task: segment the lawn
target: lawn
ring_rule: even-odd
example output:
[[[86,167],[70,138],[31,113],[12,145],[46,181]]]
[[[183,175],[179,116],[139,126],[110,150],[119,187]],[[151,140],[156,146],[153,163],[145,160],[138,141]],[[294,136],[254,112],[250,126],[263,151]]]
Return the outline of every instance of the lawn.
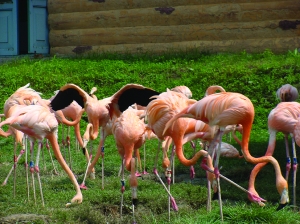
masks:
[[[140,84],[162,92],[179,85],[186,85],[192,90],[193,99],[200,100],[204,95],[206,88],[212,85],[221,85],[226,91],[242,93],[251,100],[255,108],[255,116],[250,141],[250,153],[255,157],[264,156],[268,145],[268,132],[267,121],[269,112],[277,105],[276,90],[284,84],[289,83],[300,90],[300,55],[296,50],[278,55],[267,50],[259,54],[251,54],[244,52],[233,54],[214,54],[194,52],[172,52],[161,55],[140,54],[134,55],[101,54],[70,58],[62,58],[54,57],[38,59],[27,57],[14,60],[0,65],[0,93],[2,97],[1,111],[7,98],[20,87],[30,83],[30,87],[43,94],[43,98],[48,99],[61,87],[67,83],[75,83],[88,93],[94,86],[99,89],[95,93],[99,100],[112,95],[125,84],[132,83]],[[175,158],[175,183],[169,186],[178,206],[178,212],[168,212],[168,195],[152,171],[159,141],[153,139],[146,141],[145,148],[140,148],[143,170],[145,153],[145,169],[149,173],[138,178],[138,206],[133,210],[131,203],[131,192],[128,179],[130,173],[126,172],[123,213],[120,218],[121,179],[118,175],[121,161],[112,136],[108,136],[105,142],[104,173],[104,189],[102,189],[101,160],[96,164],[96,178],[86,180],[87,190],[82,190],[84,203],[77,205],[65,206],[75,194],[73,185],[54,157],[53,167],[49,152],[53,158],[53,152],[45,147],[41,154],[40,171],[45,203],[43,208],[36,177],[36,200],[35,202],[31,183],[29,197],[26,184],[25,155],[21,156],[17,166],[16,195],[13,194],[13,172],[5,186],[0,186],[0,223],[134,223],[215,223],[220,223],[219,207],[217,201],[212,201],[212,212],[206,211],[207,195],[206,173],[200,168],[200,160],[195,166],[196,176],[194,180],[190,179],[189,168],[182,165]],[[256,188],[261,197],[267,200],[265,208],[249,202],[246,193],[221,178],[221,183],[224,219],[224,223],[300,223],[298,204],[300,203],[298,187],[297,207],[289,205],[280,211],[276,211],[280,197],[275,186],[275,176],[273,166],[269,164],[257,175]],[[62,152],[80,184],[85,174],[86,162],[81,150],[77,147],[72,126],[70,130],[70,142],[71,162],[69,158],[68,146],[63,144],[62,131],[68,130],[60,124],[58,138]],[[243,159],[229,158],[220,159],[221,174],[247,189],[250,172],[254,166]],[[2,138],[0,140],[0,182],[4,181],[13,164],[13,153],[14,141],[12,137]],[[278,161],[284,175],[286,158],[283,134],[278,133],[274,156]],[[89,150],[95,155],[99,141],[99,137],[88,145]],[[82,136],[87,125],[87,118],[85,114],[80,122]],[[184,146],[186,157],[192,156],[193,151],[189,143]],[[225,136],[223,140],[240,149],[231,136]],[[160,154],[158,165],[159,174],[164,179],[164,171],[161,166],[162,156]],[[289,195],[292,202],[292,171],[289,180]],[[55,174],[54,169],[58,170],[58,175]],[[300,184],[299,177],[296,185]],[[31,173],[28,180],[31,182]]]

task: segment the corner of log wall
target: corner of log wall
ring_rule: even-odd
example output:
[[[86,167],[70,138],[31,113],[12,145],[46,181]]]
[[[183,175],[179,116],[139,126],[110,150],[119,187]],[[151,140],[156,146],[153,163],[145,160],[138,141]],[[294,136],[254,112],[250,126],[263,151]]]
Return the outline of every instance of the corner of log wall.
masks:
[[[245,50],[249,52],[260,52],[268,49],[280,53],[300,47],[300,1],[290,0],[281,1],[267,0],[263,1],[255,0],[151,0],[48,0],[48,22],[50,30],[49,37],[51,55],[71,55],[87,53],[115,52],[126,53],[146,52],[161,53],[167,51],[187,50],[196,49],[200,51],[219,52],[237,52]]]

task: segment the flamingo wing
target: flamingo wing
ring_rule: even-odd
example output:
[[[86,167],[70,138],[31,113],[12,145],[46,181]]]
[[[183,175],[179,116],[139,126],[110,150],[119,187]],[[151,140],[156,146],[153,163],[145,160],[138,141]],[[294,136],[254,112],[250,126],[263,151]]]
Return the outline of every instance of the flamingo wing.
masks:
[[[55,111],[60,110],[68,106],[74,101],[76,101],[83,109],[84,107],[84,105],[87,100],[88,94],[83,90],[79,87],[73,84],[67,84],[60,89],[56,95],[51,101],[50,105],[53,110]]]
[[[128,84],[124,86],[117,92],[111,97],[112,104],[117,104],[118,108],[121,112],[125,111],[128,107],[135,103],[141,106],[146,106],[154,99],[149,99],[153,96],[161,94],[160,93],[152,89],[136,84]]]

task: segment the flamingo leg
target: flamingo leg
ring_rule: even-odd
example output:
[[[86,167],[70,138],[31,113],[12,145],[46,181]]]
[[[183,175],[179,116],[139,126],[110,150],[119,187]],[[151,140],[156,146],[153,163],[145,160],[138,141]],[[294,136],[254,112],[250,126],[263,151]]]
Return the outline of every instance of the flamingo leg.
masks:
[[[296,209],[296,176],[298,164],[297,159],[296,153],[295,140],[293,136],[292,135],[292,140],[293,156],[293,206],[295,206],[294,208]]]
[[[137,176],[134,174],[136,173],[135,168],[135,158],[132,158],[131,161],[131,170],[130,181],[130,185],[132,193],[132,205],[133,221],[134,224],[136,223],[135,219],[135,215],[134,210],[135,212],[135,208],[137,205],[137,184]]]
[[[36,205],[36,196],[35,187],[34,172],[34,163],[33,159],[34,155],[34,142],[32,141],[30,141],[30,151],[31,155],[30,166],[30,170],[32,179],[32,183],[33,193],[35,203]]]
[[[194,180],[195,176],[195,170],[193,165],[191,166],[190,167],[190,174],[191,182]],[[196,145],[192,140],[190,143],[192,148],[194,149],[194,154],[195,156],[196,149]]]
[[[55,167],[54,161],[53,160],[52,155],[50,151],[50,147],[47,139],[46,142],[46,147],[49,153],[51,161],[53,167],[53,171],[55,175],[58,175],[58,173]]]
[[[125,161],[123,156],[122,160],[121,171],[121,195],[120,210],[120,216],[122,220],[122,213],[124,198],[125,185],[124,172],[124,165]]]
[[[102,128],[101,131],[101,136],[103,140],[101,148],[102,165],[102,171],[101,169],[102,175],[102,189],[104,189],[104,154],[105,156],[104,151],[105,151],[104,142],[105,137],[104,128]]]
[[[220,181],[219,164],[220,154],[221,150],[221,146],[222,138],[224,131],[220,129],[219,130],[216,136],[216,137],[213,141],[215,142],[209,146],[211,147],[214,146],[217,141],[218,141],[218,149],[216,152],[216,157],[214,167],[214,173],[216,177],[218,193],[219,204],[220,210],[221,221],[223,222],[223,218],[222,203],[221,194]],[[210,151],[213,150],[215,150],[215,146],[212,150],[211,148]],[[214,158],[214,156],[211,157]]]
[[[64,131],[64,126],[62,123],[62,147],[64,150],[64,155],[65,153],[65,141],[64,134],[65,136]],[[65,154],[64,157],[65,159]]]
[[[38,149],[36,157],[36,163],[34,169],[36,172],[39,185],[41,197],[42,203],[43,208],[45,205],[44,203],[44,199],[43,194],[41,181],[40,177],[39,166],[39,160],[40,154],[42,147],[42,142],[39,142],[38,145]]]
[[[85,189],[86,191],[87,188],[85,184],[85,181],[88,173],[88,169],[91,163],[92,157],[92,149],[93,151],[92,141],[90,144],[90,153],[88,162],[86,170],[83,181],[82,182],[80,185],[81,190],[82,189]]]
[[[44,171],[46,171],[46,165],[44,153],[44,150],[42,150],[42,154],[43,162]]]
[[[2,186],[5,186],[7,183],[8,179],[12,173],[12,171],[14,171],[15,166],[13,165],[4,181],[3,180]],[[18,162],[22,155],[23,155],[25,151],[23,148],[20,152],[20,153],[17,158],[17,162]]]
[[[24,163],[25,167],[26,175],[26,179],[27,191],[28,201],[30,200],[30,196],[29,181],[28,163],[28,150],[27,139],[28,139],[27,135],[24,135],[24,139],[22,140],[24,140],[23,144],[25,145],[25,165]]]
[[[17,162],[18,160],[16,154],[17,148],[17,144],[18,144],[15,140],[14,147],[14,166],[13,164],[14,170],[14,180],[13,195],[15,199],[16,193],[16,174]]]
[[[155,159],[154,167],[153,172],[161,183],[168,194],[170,198],[172,206],[172,208],[176,211],[178,211],[178,208],[176,203],[175,200],[166,186],[159,175],[156,166],[157,168],[158,159],[158,155],[160,151],[161,142],[159,140],[158,144],[158,148],[157,153]]]
[[[170,192],[170,188],[172,176],[172,172],[169,167],[166,170],[165,176],[166,176],[168,187],[169,192]],[[175,147],[173,144],[172,151],[170,161],[171,162],[170,167],[176,167],[174,166],[175,152]],[[171,202],[171,198],[169,195],[168,200],[168,216],[170,222],[170,208]],[[174,178],[173,179],[174,181]]]
[[[69,166],[71,170],[72,168],[72,161],[71,156],[70,141],[70,126],[68,126],[67,132],[66,143],[68,147],[69,159]]]
[[[286,155],[286,174],[285,178],[287,182],[288,180],[289,174],[291,167],[291,162],[289,150],[288,137],[288,136],[286,133],[284,137],[285,141]]]

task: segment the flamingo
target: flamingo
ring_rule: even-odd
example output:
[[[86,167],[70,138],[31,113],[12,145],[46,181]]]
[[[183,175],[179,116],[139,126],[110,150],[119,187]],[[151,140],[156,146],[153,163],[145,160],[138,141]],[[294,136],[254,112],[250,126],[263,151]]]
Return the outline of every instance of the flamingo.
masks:
[[[110,97],[101,100],[95,99],[97,98],[91,96],[78,86],[73,84],[67,84],[62,87],[54,98],[51,102],[51,106],[54,111],[60,110],[66,107],[74,100],[82,107],[85,108],[88,118],[90,124],[91,122],[93,131],[90,135],[90,139],[93,140],[98,136],[99,131],[99,127],[105,127],[109,120],[114,115],[118,117],[125,110],[132,104],[136,103],[142,106],[147,106],[150,101],[151,101],[150,97],[154,95],[158,95],[158,92],[144,86],[136,84],[128,84],[124,86],[114,94]],[[104,138],[101,138],[99,143],[97,152],[93,160],[88,169],[88,174],[91,173],[100,156],[100,155],[104,156]],[[104,137],[104,132],[100,135]],[[103,183],[103,176],[102,181]]]
[[[215,144],[221,141],[223,132],[226,126],[240,124],[243,126],[243,130],[241,146],[244,157],[248,162],[255,164],[263,162],[271,162],[274,167],[276,175],[276,186],[279,193],[282,197],[280,203],[284,204],[288,202],[288,194],[286,194],[288,187],[287,181],[283,177],[278,162],[273,156],[265,156],[258,158],[254,158],[249,151],[249,142],[252,125],[254,118],[254,108],[252,103],[249,98],[239,93],[227,92],[222,92],[208,95],[194,104],[185,108],[169,120],[165,127],[163,133],[166,133],[172,124],[177,127],[170,130],[181,129],[183,127],[178,124],[179,118],[187,117],[201,120],[211,126],[216,126],[220,127],[218,133],[210,146],[212,150]],[[220,154],[220,148],[215,155],[217,155],[214,167],[214,172],[217,178],[220,213],[221,219],[223,220],[222,204],[219,180],[219,171],[218,166]],[[265,200],[257,196],[256,192],[250,191],[253,189],[249,189],[249,196],[253,201],[258,203]],[[181,159],[186,163],[198,159],[195,155],[191,160]],[[179,156],[182,157],[182,151],[176,151]]]
[[[37,173],[42,200],[43,206],[44,204],[42,190],[39,172],[39,155],[41,148],[41,143],[44,138],[48,139],[51,145],[55,155],[62,168],[63,168],[71,180],[76,190],[76,194],[71,201],[72,202],[65,205],[68,206],[71,204],[82,203],[83,197],[79,186],[74,175],[66,163],[61,154],[57,139],[58,122],[54,114],[47,108],[43,106],[38,105],[34,105],[24,106],[20,105],[17,110],[12,113],[11,116],[0,123],[0,128],[4,125],[9,125],[20,131],[24,133],[29,136],[31,143],[32,141],[31,147],[33,150],[33,142],[37,140],[39,142],[39,146],[36,158],[36,163],[35,167],[32,160],[31,163],[31,169],[34,169]],[[1,133],[5,131],[0,129]],[[78,122],[79,120],[74,121]]]
[[[280,99],[281,102],[290,102],[295,101],[298,97],[299,96],[298,91],[296,88],[289,84],[286,84],[282,86],[277,90],[276,95],[277,98]]]
[[[4,115],[6,118],[10,117],[13,112],[17,109],[19,105],[27,105],[34,104],[38,103],[44,106],[47,106],[46,102],[41,98],[41,93],[40,93],[29,87],[30,83],[26,84],[26,85],[19,88],[5,101],[4,106]],[[24,134],[21,132],[10,126],[7,132],[2,134],[2,136],[7,137],[11,135],[15,138],[14,149],[14,164],[12,168],[8,174],[2,185],[6,185],[7,181],[13,170],[14,170],[14,185],[13,192],[14,198],[16,193],[16,174],[17,162],[24,153],[25,151],[25,145],[23,141]],[[26,173],[26,178],[27,188],[28,200],[29,198],[29,191],[28,176],[28,172],[27,155],[25,161]],[[19,144],[22,148],[18,157],[17,158],[16,153],[18,146]],[[26,153],[27,154],[27,150]]]
[[[121,191],[122,195],[121,202],[121,207],[120,212],[122,216],[123,194],[125,190],[124,179],[124,167],[129,171],[131,171],[131,182],[130,180],[131,187],[135,189],[133,192],[132,202],[133,206],[136,206],[137,200],[137,192],[136,194],[137,181],[135,177],[135,162],[133,159],[132,161],[134,152],[142,146],[145,142],[145,138],[144,134],[146,130],[146,127],[144,121],[140,119],[136,113],[135,109],[130,107],[122,113],[119,117],[113,118],[112,131],[116,144],[117,148],[122,160],[122,164],[121,177],[122,175],[121,184],[122,182]]]
[[[167,140],[168,136],[171,137],[174,142],[175,147],[177,156],[182,164],[186,166],[190,166],[194,165],[201,156],[207,157],[207,162],[209,167],[213,169],[211,162],[211,158],[205,150],[201,150],[196,153],[193,160],[186,160],[182,152],[182,148],[184,136],[189,133],[194,133],[198,125],[204,122],[197,122],[196,120],[187,118],[180,119],[176,122],[179,128],[173,129],[168,129],[163,133],[163,129],[168,121],[173,117],[181,110],[186,107],[193,104],[198,101],[192,99],[188,99],[185,95],[174,91],[167,90],[167,92],[163,92],[147,105],[147,115],[148,126],[154,133],[160,141]],[[166,154],[166,148],[163,152],[164,154],[163,167],[166,168],[166,174],[170,173],[169,170],[170,162]],[[208,178],[211,183],[214,178],[214,174],[208,173]],[[157,175],[156,165],[153,172]],[[170,184],[170,178],[167,178],[169,186]],[[156,158],[156,164],[157,162],[157,156]],[[167,146],[170,142],[166,144]]]
[[[276,141],[276,136],[277,132],[282,132],[285,136],[286,154],[287,158],[286,171],[286,180],[288,181],[289,172],[291,167],[291,162],[288,144],[288,134],[292,135],[293,166],[294,175],[293,180],[293,204],[296,205],[296,182],[297,160],[296,154],[295,143],[300,146],[300,110],[300,104],[296,102],[281,102],[271,111],[268,117],[269,141],[268,147],[265,155],[269,156],[272,155],[275,149]],[[250,176],[249,189],[254,192],[258,195],[255,189],[255,179],[260,170],[268,163],[258,163],[253,169]],[[281,204],[278,210],[284,207],[287,204]]]

